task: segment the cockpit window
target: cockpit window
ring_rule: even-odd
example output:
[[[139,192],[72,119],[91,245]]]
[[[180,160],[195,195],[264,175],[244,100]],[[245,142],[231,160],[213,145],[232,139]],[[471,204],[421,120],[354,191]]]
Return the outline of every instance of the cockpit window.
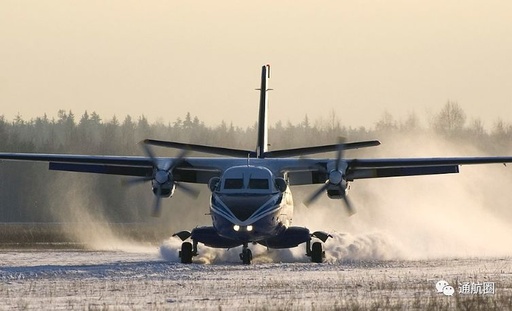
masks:
[[[251,178],[249,181],[249,189],[269,189],[269,183],[268,179],[261,179]]]
[[[242,189],[244,185],[243,184],[243,179],[241,178],[226,178],[224,182],[224,189]]]

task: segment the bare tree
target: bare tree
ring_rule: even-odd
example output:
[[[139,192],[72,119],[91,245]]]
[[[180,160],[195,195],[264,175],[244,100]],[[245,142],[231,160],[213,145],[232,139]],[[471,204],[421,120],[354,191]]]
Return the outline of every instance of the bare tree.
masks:
[[[457,102],[448,101],[437,115],[433,123],[434,130],[443,135],[455,136],[461,133],[466,121],[466,114],[462,109]]]

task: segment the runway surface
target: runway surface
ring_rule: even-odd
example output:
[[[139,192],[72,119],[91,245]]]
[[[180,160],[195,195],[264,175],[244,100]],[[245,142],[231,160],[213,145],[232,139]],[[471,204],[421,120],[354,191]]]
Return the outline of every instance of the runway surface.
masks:
[[[208,262],[203,258],[190,265],[178,264],[172,245],[164,245],[160,247],[134,246],[130,249],[103,251],[31,249],[20,250],[10,249],[0,251],[0,310],[67,310],[71,309],[106,310],[132,309],[161,310],[165,309],[180,310],[202,309],[211,310],[318,310],[341,309],[400,309],[435,310],[448,308],[477,310],[510,309],[512,305],[512,258],[496,258],[405,260],[334,260],[321,264],[294,261],[292,257],[281,255],[282,262],[270,262],[265,254],[256,259],[254,265],[246,266],[233,259],[237,257],[238,249],[230,250],[231,255]],[[449,292],[439,292],[436,286],[441,279],[454,288],[452,296]],[[485,284],[487,289],[477,289]]]

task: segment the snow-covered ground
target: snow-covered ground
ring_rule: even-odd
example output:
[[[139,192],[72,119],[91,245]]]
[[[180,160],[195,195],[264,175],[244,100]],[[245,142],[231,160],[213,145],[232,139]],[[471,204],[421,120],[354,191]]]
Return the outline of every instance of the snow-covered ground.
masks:
[[[366,259],[362,258],[342,259],[328,257],[328,262],[321,264],[313,264],[294,257],[302,252],[302,248],[268,255],[264,249],[255,248],[256,257],[253,265],[245,266],[238,261],[238,249],[219,252],[211,250],[203,250],[203,255],[196,259],[194,264],[184,265],[178,262],[176,242],[171,240],[159,247],[136,246],[123,250],[97,251],[69,250],[3,250],[0,254],[0,310],[79,309],[100,310],[134,309],[163,309],[184,310],[197,309],[220,310],[309,310],[371,308],[392,309],[440,309],[448,307],[471,309],[505,308],[512,306],[512,259],[508,257],[500,258],[446,259],[428,260]],[[496,293],[460,293],[459,285],[465,283],[478,284],[492,281]],[[436,283],[443,279],[455,288],[455,292],[451,297],[437,292]]]

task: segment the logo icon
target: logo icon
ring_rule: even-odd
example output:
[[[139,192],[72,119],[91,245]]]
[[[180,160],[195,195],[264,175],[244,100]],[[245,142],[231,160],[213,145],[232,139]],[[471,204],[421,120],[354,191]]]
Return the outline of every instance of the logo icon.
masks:
[[[453,287],[449,285],[448,285],[443,288],[443,294],[447,296],[451,296],[453,295],[455,291],[454,287]]]
[[[453,295],[455,291],[453,287],[449,285],[449,283],[448,282],[444,280],[441,280],[436,283],[436,288],[438,292],[438,293],[442,293],[447,296],[451,296]]]
[[[495,295],[495,282],[481,282],[483,283],[477,282],[478,283],[470,282],[463,282],[459,284],[459,289],[458,293],[466,295],[466,294],[489,295]],[[448,283],[447,281],[443,280],[439,280],[435,285],[438,293],[442,293],[446,296],[453,296],[455,292],[455,288]]]

